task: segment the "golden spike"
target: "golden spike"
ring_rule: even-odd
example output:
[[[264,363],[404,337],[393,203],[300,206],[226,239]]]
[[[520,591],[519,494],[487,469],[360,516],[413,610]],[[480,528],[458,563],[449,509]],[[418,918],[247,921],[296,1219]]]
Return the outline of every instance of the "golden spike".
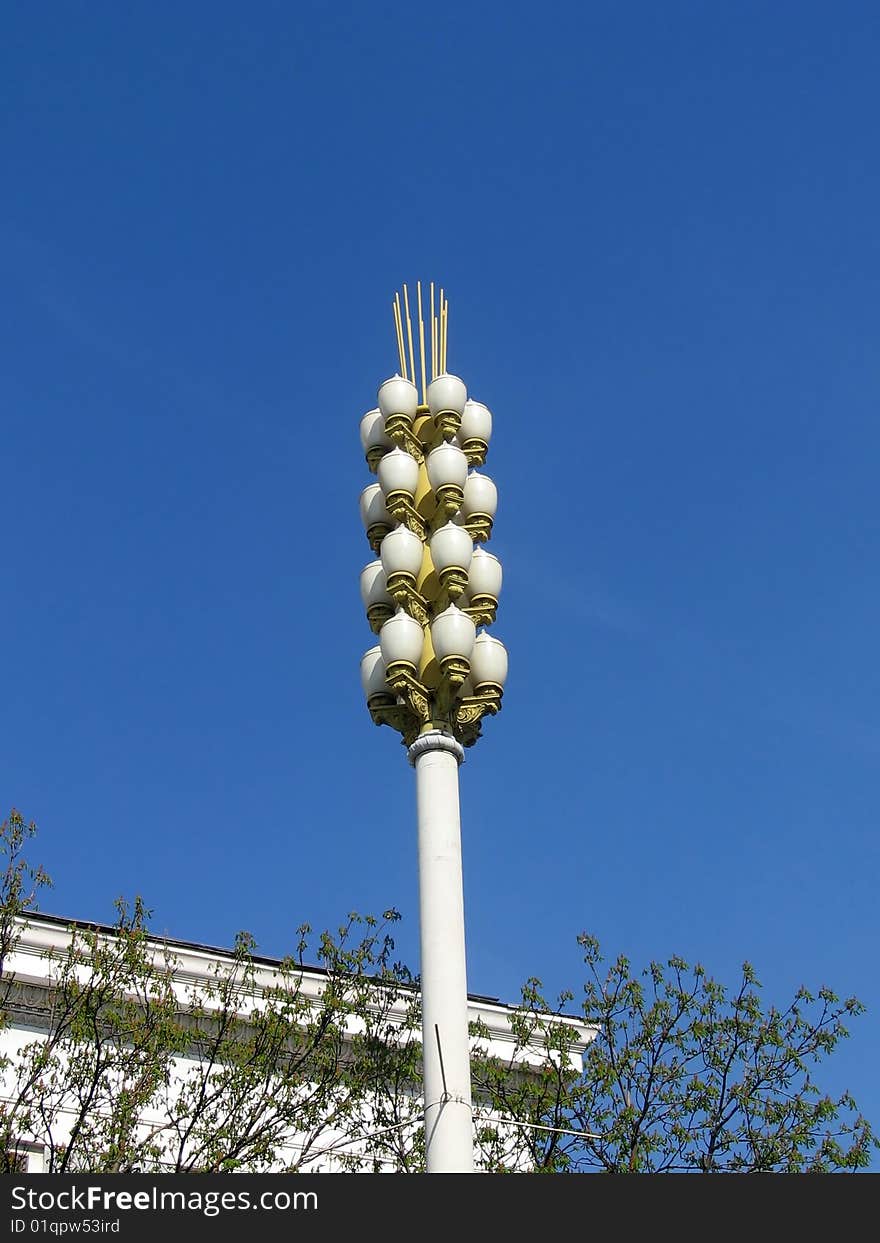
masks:
[[[437,336],[435,312],[435,304],[434,283],[433,280],[430,284],[431,326],[431,364],[432,380],[436,378],[437,374]]]
[[[399,297],[399,293],[396,293],[394,302],[395,324],[397,336],[400,367],[400,374],[405,378],[407,377],[401,311]]]
[[[395,297],[392,301],[392,308],[394,320],[396,342],[398,347],[398,361],[400,366],[400,346],[399,329],[398,314],[397,299],[395,294]]]
[[[392,311],[395,333],[395,338],[398,348],[398,364],[399,362],[399,357],[400,353],[399,348],[399,341],[397,319],[397,312],[396,301],[392,299]]]
[[[425,334],[422,308],[421,285],[419,280],[417,286],[418,311],[419,319],[420,356],[422,383],[422,404],[427,404],[427,396],[426,391],[427,387],[426,376],[425,349]]]
[[[448,303],[444,296],[441,308],[441,319],[440,323],[441,337],[441,372],[446,375],[447,365],[447,344],[448,322]]]
[[[448,314],[449,308],[448,297],[447,297],[444,310],[445,329],[444,334],[444,373],[448,372]]]
[[[405,282],[403,287],[405,307],[407,319],[407,334],[409,350],[409,357],[411,374],[409,378],[415,384],[415,365],[413,345],[413,339],[411,317],[408,298],[408,290]]]
[[[442,286],[439,293],[438,318],[438,360],[439,374],[445,374],[444,357],[444,291]]]
[[[442,373],[446,374],[446,304],[444,299],[441,311],[441,369]]]

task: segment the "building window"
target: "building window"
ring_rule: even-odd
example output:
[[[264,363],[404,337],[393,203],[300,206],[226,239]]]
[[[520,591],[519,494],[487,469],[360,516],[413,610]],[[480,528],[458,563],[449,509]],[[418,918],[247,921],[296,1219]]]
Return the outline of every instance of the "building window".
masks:
[[[2,1172],[7,1173],[33,1173],[44,1172],[44,1159],[42,1146],[23,1142],[6,1151],[2,1160]]]

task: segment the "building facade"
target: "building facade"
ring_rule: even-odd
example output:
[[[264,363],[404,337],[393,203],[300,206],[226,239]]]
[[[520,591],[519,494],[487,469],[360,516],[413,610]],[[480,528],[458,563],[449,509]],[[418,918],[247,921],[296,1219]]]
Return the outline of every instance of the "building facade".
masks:
[[[229,950],[153,937],[135,922],[121,927],[90,925],[33,913],[16,921],[2,967],[4,1025],[0,1033],[0,1112],[7,1169],[45,1172],[105,1169],[156,1171],[414,1171],[420,1168],[423,1134],[420,1076],[421,1038],[418,989],[383,960],[345,953],[322,967],[255,956],[248,945]],[[579,1072],[594,1029],[572,1017],[539,1013],[503,1004],[497,999],[471,995],[468,1002],[474,1075],[474,1119],[478,1162],[484,1169],[523,1168],[528,1161],[523,1122],[510,1102],[526,1098],[530,1081]]]

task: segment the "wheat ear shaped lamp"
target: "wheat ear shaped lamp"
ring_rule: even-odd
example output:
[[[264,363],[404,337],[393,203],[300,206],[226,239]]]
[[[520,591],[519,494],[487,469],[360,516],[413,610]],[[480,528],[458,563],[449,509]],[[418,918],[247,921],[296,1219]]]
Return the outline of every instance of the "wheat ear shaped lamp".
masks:
[[[360,573],[360,589],[367,622],[378,641],[361,658],[362,686],[372,721],[398,732],[416,771],[419,838],[420,917],[426,1158],[428,1172],[467,1172],[473,1169],[473,1138],[467,1006],[458,773],[465,749],[478,741],[484,719],[500,711],[509,662],[503,644],[487,631],[495,622],[502,582],[502,564],[485,546],[492,534],[498,499],[496,486],[484,469],[492,434],[492,414],[486,405],[469,397],[465,380],[447,370],[449,305],[443,289],[423,291],[419,281],[412,310],[407,286],[392,301],[397,371],[378,386],[377,404],[360,419],[360,438],[367,469],[377,478],[362,490],[359,513],[373,557]]]

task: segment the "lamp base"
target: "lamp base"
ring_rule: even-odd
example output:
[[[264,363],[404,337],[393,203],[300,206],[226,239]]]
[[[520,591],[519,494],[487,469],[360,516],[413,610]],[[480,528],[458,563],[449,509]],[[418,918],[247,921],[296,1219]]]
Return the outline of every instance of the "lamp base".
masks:
[[[461,524],[471,537],[474,542],[479,543],[488,541],[491,535],[493,523],[493,517],[484,513],[473,513],[466,516]]]
[[[399,414],[394,414],[387,417],[385,421],[385,432],[389,439],[398,447],[406,451],[421,464],[425,458],[420,440],[413,432],[411,419],[407,415]]]
[[[416,589],[414,576],[402,571],[397,571],[388,576],[386,584],[386,591],[406,613],[423,626],[428,624],[428,608],[427,601]]]
[[[394,611],[392,607],[386,604],[372,604],[367,610],[367,618],[371,631],[378,636],[382,626],[387,621],[394,615]]]
[[[463,567],[451,566],[439,572],[438,578],[441,588],[445,591],[450,602],[459,599],[467,586],[468,578],[467,572]]]
[[[454,484],[444,484],[437,489],[436,494],[438,511],[442,512],[448,518],[454,517],[460,509],[464,499],[463,488]]]
[[[391,526],[386,523],[375,523],[368,527],[366,533],[368,541],[372,550],[378,555],[381,543],[384,538],[391,530]]]
[[[444,677],[454,687],[460,687],[468,677],[470,670],[470,661],[460,656],[448,656],[439,661],[441,671]]]
[[[420,539],[424,540],[428,527],[416,508],[412,495],[401,490],[397,490],[389,493],[384,505],[394,519]]]
[[[497,598],[486,594],[472,596],[468,604],[462,610],[472,618],[476,627],[492,625],[495,621],[498,604]]]
[[[461,447],[468,461],[468,465],[472,467],[484,465],[488,451],[488,442],[480,438],[473,437],[465,440],[461,443]]]
[[[435,424],[443,440],[450,441],[456,436],[459,430],[461,422],[461,412],[450,410],[443,410],[437,412],[434,417]]]

